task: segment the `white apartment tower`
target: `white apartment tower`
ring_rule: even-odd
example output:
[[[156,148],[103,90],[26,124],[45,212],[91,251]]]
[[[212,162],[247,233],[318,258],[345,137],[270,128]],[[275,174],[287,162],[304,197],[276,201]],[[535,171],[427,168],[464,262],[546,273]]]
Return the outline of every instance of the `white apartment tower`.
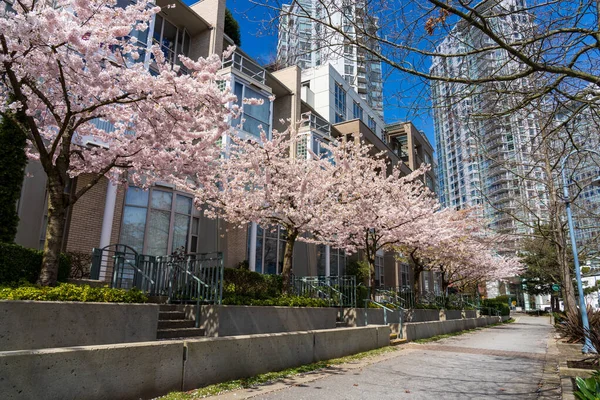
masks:
[[[531,167],[535,164],[533,149],[539,130],[535,112],[525,109],[500,115],[502,111],[517,103],[518,99],[509,93],[516,87],[523,89],[531,86],[527,80],[520,79],[509,83],[494,82],[477,86],[438,81],[432,81],[431,90],[434,113],[436,148],[438,159],[438,195],[443,205],[457,209],[481,205],[494,230],[503,233],[512,234],[525,233],[529,229],[521,221],[532,222],[533,215],[543,215],[546,202],[545,188],[535,182],[535,178],[540,178],[541,171]],[[433,57],[430,72],[438,76],[480,78],[495,74],[506,75],[519,69],[519,63],[511,61],[506,50],[476,51],[495,44],[478,30],[460,21],[439,45],[436,51],[440,54],[451,54],[451,57]],[[525,0],[487,0],[476,6],[489,17],[487,21],[497,33],[507,40],[518,40],[528,36],[534,27],[531,17],[523,10]],[[460,56],[468,51],[470,55]]]
[[[277,67],[298,66],[303,69],[315,68],[325,64],[331,64],[371,108],[383,116],[382,75],[381,63],[373,58],[368,52],[345,39],[343,35],[316,22],[324,17],[335,26],[340,26],[344,33],[354,41],[378,51],[378,42],[368,37],[377,35],[378,19],[368,14],[366,0],[329,0],[325,2],[318,0],[293,0],[293,2],[283,6],[280,19],[277,58]]]

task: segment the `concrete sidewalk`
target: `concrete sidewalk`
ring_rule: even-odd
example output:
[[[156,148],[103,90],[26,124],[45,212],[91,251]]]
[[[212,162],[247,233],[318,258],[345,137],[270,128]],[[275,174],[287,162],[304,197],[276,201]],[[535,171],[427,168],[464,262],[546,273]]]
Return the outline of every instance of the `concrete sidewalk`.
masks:
[[[553,330],[548,318],[519,315],[516,322],[426,344],[408,344],[399,351],[362,365],[342,367],[274,384],[268,387],[231,393],[220,398],[299,399],[445,399],[531,399],[541,397],[545,399],[560,399],[560,391],[541,386],[546,358],[548,340]]]

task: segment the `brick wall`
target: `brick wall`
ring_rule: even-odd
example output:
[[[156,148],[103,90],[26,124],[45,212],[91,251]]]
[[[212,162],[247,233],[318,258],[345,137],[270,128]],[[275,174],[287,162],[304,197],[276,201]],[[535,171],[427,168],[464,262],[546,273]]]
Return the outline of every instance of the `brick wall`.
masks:
[[[226,239],[223,247],[224,255],[224,264],[226,268],[231,268],[236,267],[241,262],[247,259],[247,238],[248,228],[238,228],[228,224],[227,228]],[[222,226],[227,223],[222,222]]]
[[[69,252],[79,252],[91,254],[92,249],[99,246],[102,227],[108,180],[103,178],[74,204],[71,212],[66,243],[66,250]],[[92,174],[85,174],[77,178],[77,191],[90,182],[92,178]]]

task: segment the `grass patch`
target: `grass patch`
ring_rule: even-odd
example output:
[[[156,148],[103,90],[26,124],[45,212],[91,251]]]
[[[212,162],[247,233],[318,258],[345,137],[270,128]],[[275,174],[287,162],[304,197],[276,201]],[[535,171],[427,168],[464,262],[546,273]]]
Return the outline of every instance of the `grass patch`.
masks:
[[[425,343],[437,341],[448,338],[474,332],[477,331],[492,327],[515,322],[514,318],[510,318],[510,319],[504,322],[498,322],[484,327],[480,327],[472,329],[460,331],[455,332],[441,335],[433,336],[434,337],[419,339],[412,342],[414,343]]]
[[[161,400],[193,400],[221,394],[225,392],[230,391],[249,388],[270,383],[275,381],[293,376],[323,369],[332,366],[360,360],[367,358],[393,352],[400,350],[395,347],[389,346],[340,358],[328,360],[283,370],[276,372],[271,372],[244,379],[234,380],[222,383],[210,385],[205,387],[187,392],[173,392],[158,398]]]

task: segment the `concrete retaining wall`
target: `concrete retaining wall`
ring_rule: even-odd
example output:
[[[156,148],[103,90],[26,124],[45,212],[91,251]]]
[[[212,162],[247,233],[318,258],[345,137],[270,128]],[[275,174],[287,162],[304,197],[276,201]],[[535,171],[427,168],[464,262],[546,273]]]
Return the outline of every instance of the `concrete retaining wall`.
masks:
[[[410,341],[456,332],[464,330],[472,329],[500,322],[500,317],[482,317],[480,318],[460,319],[441,321],[428,322],[408,323],[403,325],[403,337]]]
[[[0,301],[0,351],[50,348],[76,346],[110,344],[151,341],[156,339],[158,315],[158,305],[142,304],[60,302],[28,301]]]
[[[54,400],[67,399],[111,399],[118,400],[150,398],[176,390],[181,390],[181,382],[183,359],[183,343],[170,342],[151,342],[36,350],[0,352],[0,397],[5,400],[38,399]]]
[[[427,309],[414,309],[405,313],[405,317],[404,321],[409,322],[415,322],[438,321],[444,319],[443,314],[445,310]]]
[[[318,361],[347,355],[389,345],[390,328],[385,325],[298,332],[174,341],[77,347],[56,349],[13,351],[0,352],[0,391],[2,399],[86,399],[91,400],[152,398],[176,390],[189,390],[200,386],[287,368]]]
[[[205,328],[206,336],[213,337],[259,334],[326,329],[332,329],[336,327],[336,318],[339,308],[313,308],[291,307],[264,307],[242,306],[201,306],[200,327]],[[195,318],[194,307],[190,306],[187,312],[191,319]]]
[[[445,319],[448,320],[462,319],[463,317],[463,312],[460,310],[445,310]]]
[[[444,310],[416,309],[415,310],[405,311],[403,317],[403,322],[414,322],[437,321],[444,318]],[[348,326],[365,326],[365,309],[359,308],[360,309],[348,308],[349,309],[344,309],[343,320]],[[369,325],[374,324],[384,324],[384,310],[380,308],[371,308],[367,310],[367,321]],[[398,323],[398,315],[396,311],[388,312],[387,313],[387,323]]]

